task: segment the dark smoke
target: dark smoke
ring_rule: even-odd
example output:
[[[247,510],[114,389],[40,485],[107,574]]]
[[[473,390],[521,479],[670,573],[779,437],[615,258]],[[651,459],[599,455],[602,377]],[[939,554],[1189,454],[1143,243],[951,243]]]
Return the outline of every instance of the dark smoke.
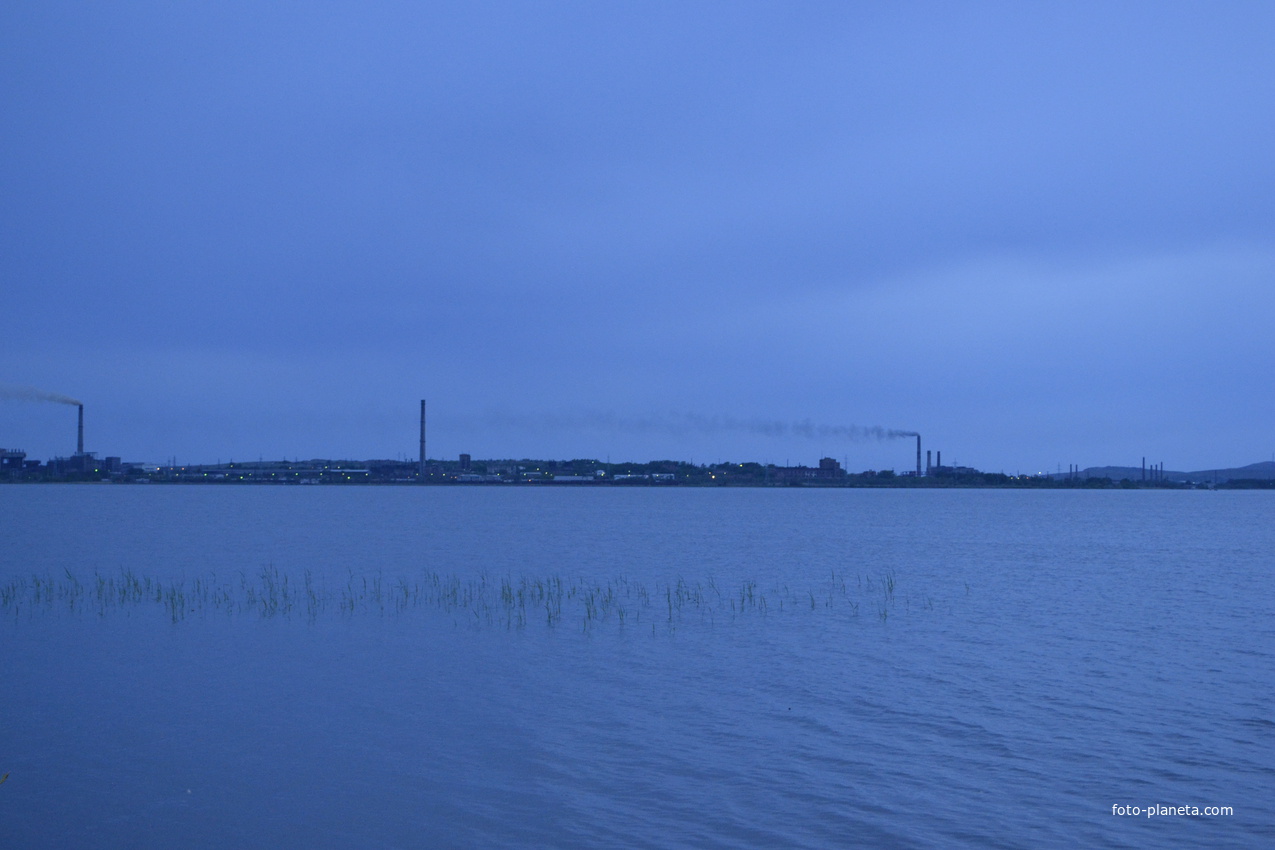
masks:
[[[623,417],[607,413],[530,415],[494,414],[486,417],[485,424],[493,427],[544,430],[565,430],[588,429],[615,433],[670,434],[675,436],[744,433],[770,437],[797,437],[809,439],[837,439],[850,441],[887,440],[919,436],[915,431],[886,428],[881,426],[833,425],[815,423],[808,419],[794,422],[759,419],[742,419],[720,415],[708,416],[686,413],[675,413],[642,417]]]
[[[71,405],[80,405],[81,401],[65,395],[44,391],[30,386],[14,386],[0,385],[0,399],[35,402],[47,402]]]

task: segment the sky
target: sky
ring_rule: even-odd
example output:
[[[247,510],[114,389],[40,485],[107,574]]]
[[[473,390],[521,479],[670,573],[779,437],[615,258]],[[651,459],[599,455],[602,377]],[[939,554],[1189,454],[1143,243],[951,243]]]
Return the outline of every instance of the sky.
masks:
[[[942,3],[544,2],[521,3],[8,3],[0,7],[0,444],[42,459],[75,451],[75,408],[21,397],[32,387],[84,401],[87,450],[135,461],[188,463],[285,458],[416,458],[420,398],[429,401],[428,455],[804,463],[832,455],[852,469],[913,467],[915,442],[867,436],[856,427],[914,431],[947,462],[1012,473],[1148,461],[1187,471],[1275,458],[1272,331],[1275,301],[1275,5],[1261,2]]]

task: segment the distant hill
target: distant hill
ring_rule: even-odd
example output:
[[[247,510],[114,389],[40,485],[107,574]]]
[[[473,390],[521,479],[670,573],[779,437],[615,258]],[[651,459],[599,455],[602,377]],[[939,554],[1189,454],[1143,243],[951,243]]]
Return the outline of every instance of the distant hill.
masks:
[[[1171,482],[1222,483],[1229,481],[1245,479],[1268,480],[1275,479],[1275,462],[1265,461],[1241,467],[1185,471],[1164,470],[1163,479]],[[1143,470],[1141,466],[1106,466],[1085,468],[1079,472],[1080,478],[1109,478],[1115,481],[1126,479],[1136,482],[1142,480]],[[1068,473],[1055,473],[1050,476],[1056,479],[1064,479],[1068,477]],[[1152,473],[1148,468],[1147,475],[1149,480]]]

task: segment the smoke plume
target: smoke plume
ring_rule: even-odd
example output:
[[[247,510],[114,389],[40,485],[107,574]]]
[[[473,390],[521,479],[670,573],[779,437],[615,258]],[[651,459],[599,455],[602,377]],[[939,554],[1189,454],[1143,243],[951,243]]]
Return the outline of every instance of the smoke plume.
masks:
[[[71,405],[81,405],[80,400],[61,394],[44,391],[33,387],[25,386],[18,386],[0,385],[0,399],[34,402],[46,402]]]
[[[835,439],[858,442],[873,440],[881,441],[918,436],[915,431],[872,426],[819,424],[808,419],[790,422],[781,420],[745,419],[719,415],[709,416],[687,413],[675,413],[642,417],[623,417],[605,413],[549,414],[536,415],[496,414],[486,417],[485,424],[493,427],[541,430],[567,430],[588,429],[614,433],[667,434],[676,436],[742,433],[778,438]]]

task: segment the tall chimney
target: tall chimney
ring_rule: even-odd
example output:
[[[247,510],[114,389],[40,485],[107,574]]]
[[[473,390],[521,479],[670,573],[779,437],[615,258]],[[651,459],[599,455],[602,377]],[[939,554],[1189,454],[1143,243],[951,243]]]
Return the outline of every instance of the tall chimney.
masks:
[[[926,471],[927,475],[931,474],[932,465],[931,464],[931,459],[932,451],[927,449],[926,454]]]
[[[82,403],[78,407],[78,425],[77,448],[76,454],[81,457],[84,453],[84,408]]]
[[[420,436],[419,453],[418,476],[423,481],[425,474],[426,452],[426,400],[422,399],[420,403]]]
[[[922,453],[921,442],[921,437],[918,432],[916,436],[917,443],[916,464],[916,474],[919,478],[922,474],[922,466],[921,457]]]
[[[936,452],[936,466],[941,470],[942,466],[941,459],[941,450]]]
[[[1142,480],[1145,481],[1146,479],[1146,462],[1145,455],[1142,459]]]

